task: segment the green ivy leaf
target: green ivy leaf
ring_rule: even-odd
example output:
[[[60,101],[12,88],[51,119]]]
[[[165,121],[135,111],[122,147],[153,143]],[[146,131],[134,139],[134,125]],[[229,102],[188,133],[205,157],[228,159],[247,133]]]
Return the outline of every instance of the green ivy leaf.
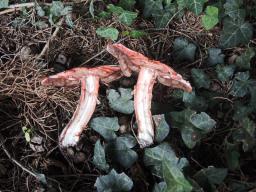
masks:
[[[146,19],[147,18],[151,16],[153,15],[151,14],[158,14],[158,13],[163,11],[163,9],[162,0],[147,0],[145,4],[144,5],[143,11],[143,15]]]
[[[186,0],[187,3],[186,4],[188,9],[197,15],[198,15],[202,12],[204,4],[205,3],[209,0],[197,0],[189,1],[191,0]]]
[[[255,138],[255,134],[256,126],[254,122],[247,117],[243,119],[241,123],[242,123],[242,129],[239,129],[234,132],[233,136],[233,140],[237,142],[242,142],[243,146],[243,150],[246,152],[254,148],[254,147],[256,143]]]
[[[186,61],[187,60],[191,62],[193,62],[195,59],[196,47],[193,43],[189,43],[187,39],[179,37],[174,40],[173,51],[174,59],[178,62]]]
[[[249,90],[251,83],[252,82],[248,79],[250,78],[249,71],[245,72],[240,72],[236,73],[233,83],[233,86],[232,86],[230,94],[236,97],[242,97],[249,93]]]
[[[208,133],[211,131],[215,124],[214,120],[210,118],[210,116],[203,112],[198,114],[190,109],[185,109],[185,110],[177,112],[172,112],[170,113],[172,121],[172,124],[174,128],[178,128],[181,132],[181,134],[183,141],[186,145],[188,148],[192,148],[196,145],[197,141],[198,143],[203,136],[203,135]]]
[[[45,16],[45,12],[42,7],[37,4],[36,4],[35,8],[37,12],[37,15],[41,17]]]
[[[228,81],[233,75],[235,70],[235,66],[233,65],[217,65],[216,67],[216,71],[218,79],[224,82],[224,81]]]
[[[253,32],[253,28],[251,24],[247,22],[245,22],[241,20],[236,21],[231,19],[232,18],[225,18],[223,24],[223,31],[221,32],[220,41],[219,43],[221,47],[226,48],[234,47],[240,44],[247,44],[250,40],[252,38]]]
[[[111,117],[96,117],[91,120],[90,127],[97,132],[107,140],[112,140],[116,138],[116,136],[115,132],[118,131],[119,128],[118,119],[117,117],[109,118]]]
[[[136,2],[135,0],[120,0],[118,4],[118,6],[119,6],[126,10],[132,10],[133,9]]]
[[[206,168],[202,169],[195,174],[194,177],[198,184],[203,187],[205,191],[210,191],[208,192],[215,191],[215,185],[217,185],[221,184],[226,177],[227,175],[227,169],[225,168],[216,168],[213,166],[209,166]]]
[[[162,192],[166,190],[167,186],[165,182],[159,182],[161,183],[157,183],[154,185],[153,192]]]
[[[229,16],[234,20],[243,20],[245,17],[245,10],[240,8],[243,4],[243,0],[226,0],[226,3],[224,4],[225,14]]]
[[[238,147],[237,144],[233,144],[229,142],[226,139],[225,141],[225,154],[227,162],[228,168],[233,171],[237,169],[238,168],[240,163],[239,160],[240,155],[238,151]]]
[[[138,14],[135,12],[127,11],[123,11],[119,16],[118,18],[121,23],[126,25],[129,26],[132,24],[137,17]]]
[[[238,57],[237,58],[235,62],[235,64],[239,67],[243,69],[250,69],[251,65],[250,63],[252,58],[255,56],[255,52],[254,48],[248,48],[243,54]]]
[[[9,0],[1,0],[0,3],[0,9],[4,8],[8,8],[9,4]]]
[[[184,92],[183,93],[183,97],[182,99],[185,104],[186,107],[189,107],[194,110],[199,111],[203,111],[207,109],[208,107],[208,105],[204,97],[198,96],[195,94],[195,91],[190,92],[192,93]]]
[[[223,53],[222,55],[222,50],[218,48],[209,48],[208,51],[208,57],[207,61],[210,66],[216,65],[218,64],[222,64],[224,63],[224,59],[225,55]]]
[[[235,102],[234,107],[234,111],[233,120],[237,120],[235,121],[241,120],[248,116],[252,111],[252,106],[250,105],[243,105],[239,102]]]
[[[190,120],[193,125],[197,128],[207,133],[208,132],[209,132],[213,129],[216,124],[216,121],[212,119],[209,115],[204,112],[200,112],[202,113],[196,114],[191,115],[191,116]]]
[[[116,29],[112,27],[101,27],[96,30],[96,34],[107,39],[110,39],[114,41],[118,39],[119,31]]]
[[[203,88],[201,87],[208,89],[210,86],[210,80],[208,76],[204,73],[202,69],[198,69],[194,68],[191,71],[192,77],[195,84],[197,88]]]
[[[154,19],[155,27],[158,28],[165,28],[168,23],[169,22],[173,15],[169,12],[165,12],[161,11],[163,12],[159,12],[152,15]]]
[[[133,186],[133,183],[131,179],[124,173],[118,174],[113,168],[110,173],[107,175],[98,177],[94,186],[96,187],[98,192],[117,192],[121,191],[123,192],[127,192],[131,190]]]
[[[244,118],[242,121],[242,125],[244,130],[252,137],[254,137],[255,133],[255,129],[256,129],[254,122],[247,117],[248,118]]]
[[[169,126],[166,121],[164,115],[154,115],[153,118],[156,128],[155,127],[156,131],[155,140],[159,143],[161,143],[168,135],[170,130]]]
[[[100,140],[97,140],[96,144],[95,145],[94,149],[93,164],[99,169],[104,171],[108,171],[109,169],[109,165],[106,161],[105,155],[105,151],[103,147],[100,142]]]
[[[129,37],[130,36],[133,38],[139,38],[145,36],[147,33],[143,31],[139,30],[133,30],[129,33]]]
[[[121,15],[124,11],[124,9],[122,7],[116,6],[112,4],[108,4],[110,5],[107,5],[107,9],[109,13],[110,12],[117,16]]]
[[[206,8],[205,15],[203,15],[202,19],[202,23],[205,29],[208,30],[212,29],[219,21],[218,17],[218,13],[219,11],[217,7],[211,6],[207,6]]]
[[[172,166],[176,167],[180,170],[182,171],[183,167],[187,166],[188,164],[188,162],[186,158],[180,158],[180,159],[176,157],[175,153],[171,147],[168,143],[163,143],[153,148],[149,148],[145,149],[144,157],[144,161],[145,165],[150,167],[152,171],[152,173],[160,177],[163,177],[163,165],[164,161],[168,161]]]
[[[134,109],[134,104],[132,92],[132,89],[119,88],[118,91],[118,93],[116,90],[112,89],[109,90],[107,94],[107,99],[108,97],[110,107],[114,110],[118,112],[124,113],[125,114],[129,114],[133,113]]]
[[[132,136],[130,135],[127,135],[123,136],[116,138],[116,140],[108,144],[107,149],[108,156],[112,159],[111,160],[116,162],[126,168],[129,168],[137,161],[138,157],[137,153],[133,150],[130,148],[133,148],[137,143],[136,139]]]
[[[51,13],[53,17],[54,16],[58,17],[62,16],[62,12],[64,9],[64,4],[60,1],[53,1],[50,8],[50,15]]]
[[[170,163],[167,161],[163,161],[163,177],[167,185],[165,192],[175,191],[176,192],[188,192],[192,191],[192,187],[190,183],[188,182],[179,168],[174,166]]]
[[[169,3],[167,7],[166,5],[163,11],[156,12],[158,13],[153,13],[152,16],[154,20],[155,26],[157,28],[165,28],[167,25],[174,17],[173,17],[176,12],[176,5],[172,3],[170,5]]]

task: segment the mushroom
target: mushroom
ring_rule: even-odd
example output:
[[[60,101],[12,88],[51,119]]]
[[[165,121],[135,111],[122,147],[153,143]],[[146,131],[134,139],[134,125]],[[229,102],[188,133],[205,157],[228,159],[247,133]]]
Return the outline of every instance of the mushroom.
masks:
[[[174,88],[179,88],[185,90],[183,91],[191,92],[192,88],[189,82],[184,80],[180,74],[176,73],[173,69],[166,65],[158,61],[152,60],[141,54],[137,52],[131,50],[121,44],[108,44],[107,51],[115,57],[116,57],[120,65],[121,70],[125,76],[130,77],[133,70],[139,74],[136,86],[134,88],[134,106],[136,118],[138,125],[138,132],[137,137],[141,148],[151,145],[153,142],[154,134],[154,130],[152,116],[150,109],[151,109],[152,91],[156,79],[164,85]]]
[[[60,136],[59,141],[61,147],[67,147],[76,145],[84,128],[86,127],[94,111],[96,106],[100,79],[102,83],[107,84],[113,81],[118,79],[122,76],[121,74],[120,67],[116,66],[99,66],[101,67],[89,68],[82,67],[78,68],[74,68],[48,77],[42,80],[41,84],[45,86],[52,86],[63,87],[61,86],[69,87],[77,85],[81,82],[81,94],[80,98],[79,103],[70,121],[63,130]]]

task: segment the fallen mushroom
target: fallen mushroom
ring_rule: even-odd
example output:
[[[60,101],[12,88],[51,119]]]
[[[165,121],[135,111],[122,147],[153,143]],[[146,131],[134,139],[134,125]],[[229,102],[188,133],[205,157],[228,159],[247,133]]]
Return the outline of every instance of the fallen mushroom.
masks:
[[[118,79],[122,76],[119,66],[99,66],[101,67],[89,68],[82,67],[80,68],[74,68],[64,72],[59,73],[55,75],[50,76],[42,80],[40,84],[47,86],[59,86],[57,87],[67,86],[68,87],[78,85],[81,81],[81,94],[80,98],[79,103],[70,121],[67,125],[63,130],[60,136],[59,141],[61,147],[67,147],[76,145],[84,128],[86,127],[94,111],[96,106],[100,79],[102,83],[107,84],[114,80]]]
[[[138,125],[138,141],[142,149],[143,148],[152,144],[154,136],[154,131],[152,117],[150,109],[151,109],[152,91],[156,79],[161,83],[167,86],[174,88],[179,88],[185,90],[183,91],[191,92],[192,88],[189,82],[184,80],[180,74],[176,73],[173,69],[166,65],[158,61],[152,60],[137,52],[131,50],[121,44],[108,44],[107,51],[117,58],[121,69],[124,75],[128,77],[131,76],[132,71],[139,72],[137,83],[134,89],[134,106],[136,118]]]

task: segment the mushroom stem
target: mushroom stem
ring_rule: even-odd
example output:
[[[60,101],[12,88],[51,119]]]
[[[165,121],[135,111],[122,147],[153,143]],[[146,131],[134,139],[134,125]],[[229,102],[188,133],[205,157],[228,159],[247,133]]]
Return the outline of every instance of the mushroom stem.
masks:
[[[81,134],[84,129],[87,125],[94,111],[96,106],[99,87],[99,76],[90,75],[81,79],[81,94],[80,98],[79,103],[74,113],[72,118],[65,128],[63,130],[60,136],[59,142],[62,147],[67,147],[76,145],[79,140]]]
[[[135,113],[138,124],[138,141],[140,145],[141,149],[153,143],[154,134],[154,130],[152,117],[151,112],[151,108],[152,92],[155,81],[157,75],[155,70],[149,68],[143,67],[140,71],[137,83],[134,89],[134,103]]]

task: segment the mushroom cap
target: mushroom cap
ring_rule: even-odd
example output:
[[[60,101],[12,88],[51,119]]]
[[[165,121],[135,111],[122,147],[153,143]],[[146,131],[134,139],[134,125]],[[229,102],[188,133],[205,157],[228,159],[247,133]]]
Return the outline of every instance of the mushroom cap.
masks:
[[[152,60],[148,58],[142,54],[132,50],[128,48],[121,44],[108,44],[107,47],[107,51],[115,57],[117,58],[119,63],[120,63],[120,67],[125,76],[131,76],[131,71],[134,71],[139,72],[142,67],[150,68],[155,70],[157,73],[157,78],[159,82],[167,86],[183,89],[184,90],[190,92],[192,91],[192,88],[189,82],[184,80],[181,75],[176,72],[170,67],[169,66],[158,61]]]
[[[73,68],[69,70],[53,75],[43,79],[41,82],[42,85],[49,86],[55,86],[60,87],[65,86],[69,87],[70,86],[74,86],[80,84],[80,79],[89,76],[98,76],[101,80],[104,83],[108,83],[121,77],[121,71],[119,66],[105,65],[106,66],[102,66],[91,68],[81,67]]]

